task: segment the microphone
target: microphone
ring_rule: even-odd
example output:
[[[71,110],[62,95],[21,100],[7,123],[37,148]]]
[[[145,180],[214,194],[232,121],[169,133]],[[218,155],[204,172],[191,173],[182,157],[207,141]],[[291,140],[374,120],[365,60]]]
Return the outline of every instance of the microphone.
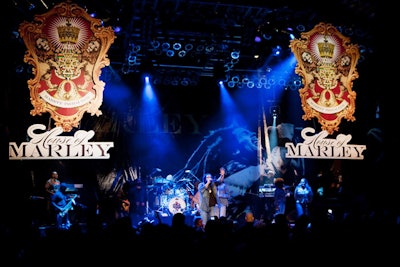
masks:
[[[185,170],[185,173],[190,173],[192,171],[190,170]]]

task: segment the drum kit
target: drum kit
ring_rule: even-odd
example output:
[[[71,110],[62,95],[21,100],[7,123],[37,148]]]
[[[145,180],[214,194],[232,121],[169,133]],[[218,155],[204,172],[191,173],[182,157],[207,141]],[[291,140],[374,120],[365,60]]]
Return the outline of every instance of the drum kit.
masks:
[[[173,215],[177,213],[185,213],[186,211],[190,211],[190,201],[189,194],[193,194],[194,189],[194,185],[192,184],[190,179],[184,178],[177,181],[174,181],[173,177],[169,175],[168,178],[158,177],[153,178],[153,184],[147,186],[148,190],[153,192],[154,198],[154,210],[163,214]]]

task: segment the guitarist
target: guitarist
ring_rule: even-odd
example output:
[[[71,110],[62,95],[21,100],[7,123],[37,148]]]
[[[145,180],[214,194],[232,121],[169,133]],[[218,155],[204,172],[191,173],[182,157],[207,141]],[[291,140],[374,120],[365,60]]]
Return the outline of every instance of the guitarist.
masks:
[[[51,204],[55,207],[56,211],[58,211],[56,214],[56,225],[57,229],[64,230],[65,230],[69,229],[71,225],[69,217],[69,210],[73,209],[73,205],[75,204],[74,198],[77,196],[69,196],[66,192],[67,186],[63,183],[62,182],[58,190],[52,195],[51,200]]]

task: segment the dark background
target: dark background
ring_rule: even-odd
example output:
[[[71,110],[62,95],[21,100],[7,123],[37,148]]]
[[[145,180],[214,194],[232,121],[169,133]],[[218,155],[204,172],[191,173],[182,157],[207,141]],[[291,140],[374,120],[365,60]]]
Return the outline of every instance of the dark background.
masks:
[[[53,123],[48,114],[32,117],[27,80],[31,78],[31,67],[22,61],[26,49],[18,33],[18,26],[23,21],[33,21],[34,15],[44,13],[59,1],[47,2],[48,8],[40,1],[15,1],[7,1],[7,19],[3,21],[6,47],[4,51],[5,79],[1,92],[2,165],[4,170],[3,181],[3,205],[7,220],[25,224],[30,222],[15,206],[26,206],[27,201],[32,194],[40,193],[43,184],[52,170],[56,169],[64,181],[71,183],[83,183],[88,200],[96,193],[96,175],[107,173],[114,168],[120,169],[130,165],[142,167],[143,177],[156,167],[162,168],[164,177],[179,170],[190,155],[209,131],[221,127],[220,118],[216,115],[219,99],[217,82],[220,78],[229,80],[235,75],[243,76],[258,72],[268,73],[268,69],[278,63],[280,59],[267,60],[276,44],[283,47],[283,53],[290,54],[287,28],[291,27],[297,39],[301,33],[296,27],[302,24],[307,32],[320,22],[332,23],[360,47],[361,55],[357,68],[360,77],[354,81],[353,91],[357,92],[355,122],[342,121],[340,132],[353,135],[352,144],[367,144],[367,155],[364,161],[342,160],[340,164],[349,190],[373,206],[388,205],[396,207],[397,195],[395,174],[388,172],[387,149],[392,149],[394,135],[391,125],[387,120],[389,103],[387,89],[394,90],[393,86],[388,87],[385,68],[386,55],[382,43],[386,26],[384,22],[388,10],[376,1],[337,1],[329,3],[329,8],[322,2],[309,1],[293,3],[286,1],[262,4],[257,1],[97,1],[76,1],[76,3],[101,18],[106,26],[122,25],[122,29],[109,51],[111,64],[103,69],[102,78],[106,83],[101,117],[95,117],[85,114],[80,127],[86,130],[97,128],[96,139],[116,142],[110,160],[52,160],[8,161],[8,142],[26,142],[26,130],[31,124],[39,123],[47,125]],[[154,85],[164,114],[189,114],[195,117],[201,127],[199,132],[194,133],[190,127],[183,127],[181,134],[167,133],[139,133],[127,125],[127,117],[138,114],[138,96],[142,87],[142,76],[148,74],[159,83]],[[279,121],[292,123],[297,127],[320,127],[315,120],[303,122],[297,88],[287,91],[286,97],[294,99],[290,104],[271,95],[267,106],[280,106]],[[169,58],[153,50],[151,40],[167,41],[190,40],[196,45],[213,45],[213,53],[196,52],[183,58]],[[255,131],[257,126],[258,106],[258,95],[245,86],[229,88],[246,117],[250,129]],[[316,174],[319,169],[329,169],[336,161],[328,160],[307,160],[309,176]],[[240,60],[228,74],[223,71],[231,50],[240,50]],[[180,79],[186,75],[193,77],[193,83],[188,86],[172,85],[165,82],[167,78],[176,77]],[[141,46],[140,52],[135,54],[137,64],[127,68],[128,55],[132,53],[133,46]],[[164,151],[153,151],[172,138],[177,145]],[[261,43],[254,43],[254,36],[260,32],[272,36],[270,40],[263,39]],[[370,129],[378,129],[379,139],[371,134]],[[126,95],[120,95],[120,85],[124,85]],[[260,53],[260,59],[256,60],[252,57],[254,53]],[[375,111],[379,105],[379,119]],[[254,100],[240,102],[245,98]]]

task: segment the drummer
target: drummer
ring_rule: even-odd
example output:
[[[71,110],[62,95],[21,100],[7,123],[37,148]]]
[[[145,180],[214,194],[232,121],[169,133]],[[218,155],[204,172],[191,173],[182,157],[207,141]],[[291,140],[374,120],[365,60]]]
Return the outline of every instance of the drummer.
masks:
[[[165,179],[164,185],[163,188],[164,193],[168,195],[173,194],[174,194],[174,190],[175,186],[174,179],[173,175],[169,174]]]

